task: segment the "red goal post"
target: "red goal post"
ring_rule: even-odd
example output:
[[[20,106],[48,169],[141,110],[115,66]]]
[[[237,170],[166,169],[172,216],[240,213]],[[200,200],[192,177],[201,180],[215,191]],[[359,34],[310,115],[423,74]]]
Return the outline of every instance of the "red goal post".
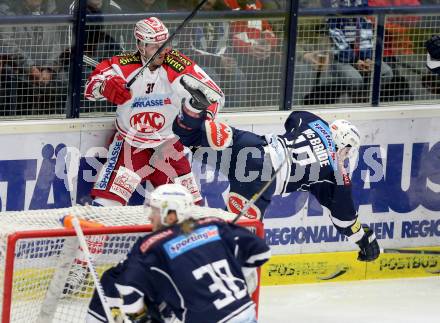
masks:
[[[107,208],[85,207],[73,207],[64,209],[0,213],[0,225],[5,229],[0,232],[0,293],[1,323],[18,322],[36,323],[61,322],[65,323],[84,321],[86,312],[94,287],[92,278],[82,257],[74,229],[63,228],[59,219],[68,214],[76,214],[81,218],[105,224],[103,228],[83,229],[99,275],[105,270],[121,261],[137,239],[152,230],[142,207],[115,207]],[[195,207],[194,211],[195,217],[216,216],[232,221],[234,215],[223,210]],[[247,227],[262,238],[264,233],[261,221],[244,219],[238,224]],[[254,301],[258,305],[259,287],[253,294]]]

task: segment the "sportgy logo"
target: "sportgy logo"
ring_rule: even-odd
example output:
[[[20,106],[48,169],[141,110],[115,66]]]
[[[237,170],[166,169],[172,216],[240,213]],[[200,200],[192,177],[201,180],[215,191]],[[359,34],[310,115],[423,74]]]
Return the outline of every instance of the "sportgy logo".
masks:
[[[161,113],[155,112],[144,112],[133,115],[130,119],[130,126],[140,132],[150,134],[148,133],[153,133],[159,131],[164,126],[165,122],[165,117]]]
[[[181,254],[203,245],[220,239],[219,233],[217,227],[213,225],[205,227],[199,228],[193,231],[192,235],[181,235],[165,243],[164,244],[164,248],[170,258],[173,259]]]

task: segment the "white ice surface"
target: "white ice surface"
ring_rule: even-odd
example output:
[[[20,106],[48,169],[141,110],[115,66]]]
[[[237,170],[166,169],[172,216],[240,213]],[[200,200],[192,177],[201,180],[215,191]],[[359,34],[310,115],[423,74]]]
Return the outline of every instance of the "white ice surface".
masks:
[[[260,289],[259,323],[367,323],[440,323],[440,276],[426,278],[396,279],[345,282],[274,286],[265,286]]]

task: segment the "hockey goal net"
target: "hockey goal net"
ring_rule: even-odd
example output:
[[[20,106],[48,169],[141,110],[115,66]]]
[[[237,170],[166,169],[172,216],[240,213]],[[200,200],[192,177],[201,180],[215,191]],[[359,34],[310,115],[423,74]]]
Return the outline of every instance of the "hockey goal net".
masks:
[[[93,280],[88,271],[84,256],[81,251],[74,230],[64,228],[60,220],[65,216],[74,214],[79,218],[100,223],[105,226],[98,228],[85,228],[84,233],[99,275],[108,268],[116,264],[123,259],[138,237],[152,231],[142,206],[110,207],[102,208],[86,206],[77,206],[72,208],[16,212],[5,212],[0,214],[0,306],[2,323],[17,322],[36,323],[63,322],[84,322],[88,305],[94,289]],[[230,220],[236,216],[223,210],[199,207],[194,207],[194,217],[215,216]],[[247,227],[258,235],[263,237],[263,227],[259,221],[243,220],[238,223]],[[258,305],[258,288],[252,297]]]

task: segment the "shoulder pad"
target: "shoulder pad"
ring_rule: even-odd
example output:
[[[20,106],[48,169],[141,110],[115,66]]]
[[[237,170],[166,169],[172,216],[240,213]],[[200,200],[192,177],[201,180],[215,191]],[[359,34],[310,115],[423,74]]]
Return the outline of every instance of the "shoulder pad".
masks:
[[[168,229],[156,232],[146,237],[144,241],[140,244],[140,250],[142,253],[146,253],[150,248],[158,242],[172,235],[174,231],[170,228],[168,228]]]
[[[184,71],[187,67],[194,65],[194,62],[184,55],[178,51],[174,49],[173,49],[167,53],[164,60],[163,65],[169,66],[171,69],[178,73],[180,73]]]
[[[199,220],[197,220],[197,224],[200,225],[202,225],[212,223],[225,223],[225,220],[222,219],[217,217],[207,217]]]

